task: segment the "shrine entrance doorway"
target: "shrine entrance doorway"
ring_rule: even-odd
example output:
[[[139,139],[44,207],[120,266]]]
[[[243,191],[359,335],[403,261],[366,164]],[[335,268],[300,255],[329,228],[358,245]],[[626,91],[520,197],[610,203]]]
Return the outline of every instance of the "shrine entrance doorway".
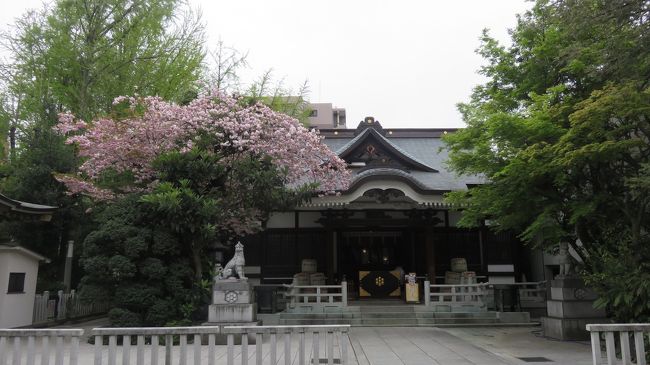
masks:
[[[354,290],[358,295],[360,299],[374,298],[378,299],[393,298],[401,298],[401,285],[404,273],[413,268],[412,243],[405,231],[401,229],[391,229],[389,230],[358,230],[341,232],[338,248],[338,264],[341,273],[345,274],[348,282],[354,285]]]

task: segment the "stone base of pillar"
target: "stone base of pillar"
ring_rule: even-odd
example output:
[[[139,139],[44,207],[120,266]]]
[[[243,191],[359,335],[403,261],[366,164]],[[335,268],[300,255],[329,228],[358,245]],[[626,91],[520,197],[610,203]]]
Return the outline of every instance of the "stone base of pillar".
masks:
[[[216,281],[213,285],[213,302],[208,309],[208,321],[202,324],[206,326],[254,326],[261,325],[261,321],[257,321],[257,307],[255,303],[250,303],[253,297],[252,287],[248,281],[244,280],[230,279]],[[216,344],[226,344],[227,335],[218,335],[216,339]],[[235,344],[241,343],[241,336],[235,335]],[[249,343],[255,343],[254,335],[249,335]]]
[[[581,279],[573,277],[557,278],[551,281],[551,298],[547,302],[547,310],[548,316],[542,318],[542,325],[545,336],[556,339],[563,340],[590,340],[589,332],[586,331],[586,324],[593,323],[602,323],[606,321],[605,310],[593,308],[593,303],[597,296],[593,291],[585,287],[584,283]]]

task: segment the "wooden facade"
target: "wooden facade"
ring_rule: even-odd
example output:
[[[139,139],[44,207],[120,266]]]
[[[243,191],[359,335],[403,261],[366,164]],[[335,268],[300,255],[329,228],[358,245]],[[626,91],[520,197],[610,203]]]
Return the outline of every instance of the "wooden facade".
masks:
[[[317,197],[290,212],[278,212],[272,215],[262,233],[244,239],[248,266],[254,268],[263,283],[285,282],[301,270],[301,259],[313,259],[317,261],[319,272],[325,273],[330,284],[338,283],[345,277],[349,283],[358,281],[360,271],[389,271],[397,269],[429,277],[432,282],[442,282],[452,258],[461,257],[467,260],[468,270],[476,272],[477,276],[496,281],[500,278],[513,281],[526,271],[520,243],[514,234],[507,233],[495,234],[486,227],[470,229],[457,227],[456,223],[462,213],[444,203],[444,194],[449,191],[466,189],[484,182],[482,178],[475,176],[458,176],[446,170],[446,153],[441,137],[452,130],[432,129],[385,129],[372,118],[367,118],[355,129],[321,130],[325,143],[347,162],[353,176],[350,187],[336,196]]]

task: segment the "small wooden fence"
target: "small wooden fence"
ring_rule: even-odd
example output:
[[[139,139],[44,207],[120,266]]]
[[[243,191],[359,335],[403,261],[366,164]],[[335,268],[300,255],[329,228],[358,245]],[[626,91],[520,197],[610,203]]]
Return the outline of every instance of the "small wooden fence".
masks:
[[[347,293],[347,282],[343,281],[340,285],[285,285],[288,291],[284,294],[288,299],[287,306],[289,310],[304,309],[312,312],[320,310],[326,307],[346,307],[348,302]]]
[[[424,297],[425,305],[430,306],[440,306],[449,307],[450,310],[464,309],[469,310],[487,310],[486,299],[489,284],[485,283],[479,284],[438,285],[431,285],[429,281],[425,281],[424,286]]]
[[[264,337],[268,337],[268,364],[277,364],[278,358],[277,349],[278,335],[283,336],[281,350],[284,365],[291,365],[293,357],[292,344],[292,335],[298,335],[298,349],[297,364],[304,365],[325,363],[329,365],[336,364],[348,364],[348,337],[349,325],[317,325],[313,326],[250,326],[242,327],[238,326],[224,327],[223,333],[227,335],[227,365],[235,365],[234,349],[235,337],[240,335],[241,341],[241,347],[240,356],[242,365],[248,364],[248,337],[252,335],[255,339],[255,364],[262,365],[265,355],[263,347]],[[306,344],[307,334],[311,336],[311,356]],[[321,343],[324,345],[322,358],[320,350]]]
[[[66,358],[69,365],[77,365],[78,361],[78,353],[80,337],[82,336],[84,331],[80,329],[33,329],[11,330],[0,329],[0,365],[6,365],[8,360],[11,360],[10,364],[15,365],[23,364],[23,358],[26,365],[32,365],[36,364],[37,352],[41,354],[38,357],[41,365],[51,364],[52,357],[55,365],[63,365]],[[26,339],[26,344],[24,344],[24,339]]]
[[[57,297],[50,297],[50,293],[46,290],[42,295],[36,294],[33,313],[33,324],[42,324],[55,321],[76,318],[97,314],[107,313],[110,308],[109,303],[93,301],[92,303],[88,303],[82,302],[74,289],[68,294],[64,294],[63,291],[59,291]]]
[[[602,360],[601,337],[604,336],[605,344],[606,365],[620,364],[617,358],[617,352],[616,339],[618,336],[618,352],[624,365],[631,364],[646,365],[646,353],[644,341],[644,337],[650,332],[650,324],[589,324],[585,327],[591,334],[592,359],[593,365],[598,365],[603,364]],[[633,348],[629,343],[632,342]]]

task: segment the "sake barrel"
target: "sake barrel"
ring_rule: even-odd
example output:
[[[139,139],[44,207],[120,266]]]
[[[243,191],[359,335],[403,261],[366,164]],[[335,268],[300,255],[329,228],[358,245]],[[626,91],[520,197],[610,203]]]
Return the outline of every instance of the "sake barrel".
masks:
[[[476,282],[476,273],[473,271],[466,271],[461,274],[462,278],[462,282],[460,283],[467,284],[475,284]]]
[[[310,281],[310,279],[309,274],[305,273],[297,273],[299,274],[295,274],[293,278],[294,285],[304,286],[305,285],[309,285]]]
[[[455,272],[460,273],[467,271],[467,263],[465,258],[452,258],[451,261],[451,271]]]
[[[326,285],[326,280],[327,280],[326,276],[322,273],[312,273],[310,276],[310,285]]]
[[[303,259],[301,264],[302,270],[302,272],[307,273],[315,273],[317,270],[317,261],[314,259]]]
[[[461,275],[466,278],[475,278],[476,276],[476,272],[472,271],[463,271]]]
[[[461,273],[458,272],[448,271],[445,274],[445,284],[451,285],[456,284],[460,284],[461,278]]]

